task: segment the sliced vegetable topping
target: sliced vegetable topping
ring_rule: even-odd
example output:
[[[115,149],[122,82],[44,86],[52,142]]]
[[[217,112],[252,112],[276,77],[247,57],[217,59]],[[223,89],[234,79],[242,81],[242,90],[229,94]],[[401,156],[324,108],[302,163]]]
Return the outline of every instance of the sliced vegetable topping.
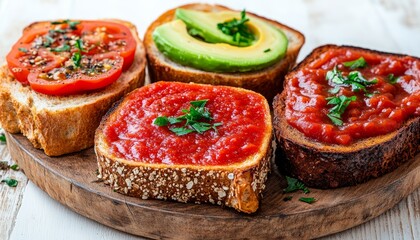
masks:
[[[78,21],[65,20],[55,21],[41,26],[29,27],[24,31],[23,35],[8,54],[7,59],[9,69],[16,79],[24,84],[28,84],[36,91],[51,95],[63,95],[76,94],[105,87],[118,79],[124,69],[128,69],[133,63],[136,46],[136,42],[129,28],[122,24],[105,21]]]

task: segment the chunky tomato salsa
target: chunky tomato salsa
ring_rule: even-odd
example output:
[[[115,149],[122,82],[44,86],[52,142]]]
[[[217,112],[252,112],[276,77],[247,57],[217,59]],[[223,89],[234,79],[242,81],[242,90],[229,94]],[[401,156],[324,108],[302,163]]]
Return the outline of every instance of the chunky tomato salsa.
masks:
[[[158,82],[139,89],[130,94],[108,121],[103,130],[106,141],[115,156],[141,162],[171,164],[216,165],[227,165],[242,162],[248,157],[257,153],[264,140],[264,136],[271,131],[270,113],[265,98],[258,94],[229,87],[178,83]]]
[[[302,68],[296,73],[290,76],[286,89],[287,95],[285,112],[288,123],[309,137],[327,143],[348,145],[359,139],[367,138],[386,134],[396,130],[406,121],[410,118],[420,116],[420,59],[407,56],[400,56],[378,53],[369,53],[357,49],[347,48],[336,48],[325,52],[316,60]]]
[[[29,84],[33,90],[50,95],[67,95],[80,93],[105,87],[118,79],[123,70],[128,69],[133,62],[137,44],[129,28],[123,24],[109,21],[78,21],[64,20],[51,22],[36,23],[28,27],[23,31],[23,35],[13,47],[6,58],[10,70],[14,77],[23,84]]]

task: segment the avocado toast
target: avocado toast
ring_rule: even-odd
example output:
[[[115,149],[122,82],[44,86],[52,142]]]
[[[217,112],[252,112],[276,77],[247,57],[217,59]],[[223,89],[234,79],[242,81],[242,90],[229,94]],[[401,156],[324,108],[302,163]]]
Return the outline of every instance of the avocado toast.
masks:
[[[282,88],[284,75],[292,68],[295,63],[298,53],[304,42],[304,36],[299,32],[277,22],[263,18],[248,12],[236,12],[220,5],[197,4],[188,4],[166,12],[150,25],[144,37],[148,60],[150,77],[152,82],[164,80],[169,81],[194,82],[217,85],[226,85],[246,88],[260,93],[270,101]],[[229,35],[232,25],[241,27],[248,26],[243,31]]]

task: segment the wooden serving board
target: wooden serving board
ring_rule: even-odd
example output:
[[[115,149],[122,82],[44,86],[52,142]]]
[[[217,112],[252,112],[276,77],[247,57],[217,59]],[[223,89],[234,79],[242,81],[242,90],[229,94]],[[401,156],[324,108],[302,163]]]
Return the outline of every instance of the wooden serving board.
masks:
[[[315,238],[342,231],[370,220],[391,208],[420,186],[420,154],[391,173],[361,185],[330,190],[310,189],[311,193],[307,194],[299,193],[283,194],[282,190],[286,184],[280,176],[274,173],[270,174],[260,209],[253,215],[239,213],[232,209],[206,204],[197,205],[155,200],[143,200],[114,193],[109,186],[96,180],[96,159],[93,149],[59,157],[48,157],[41,150],[35,149],[25,137],[19,134],[7,134],[7,143],[11,155],[28,177],[32,181],[53,198],[78,213],[105,225],[132,234],[151,238],[188,239],[236,239]],[[301,197],[315,197],[318,201],[310,205],[297,200]],[[286,196],[293,196],[292,200],[286,202],[282,199]]]

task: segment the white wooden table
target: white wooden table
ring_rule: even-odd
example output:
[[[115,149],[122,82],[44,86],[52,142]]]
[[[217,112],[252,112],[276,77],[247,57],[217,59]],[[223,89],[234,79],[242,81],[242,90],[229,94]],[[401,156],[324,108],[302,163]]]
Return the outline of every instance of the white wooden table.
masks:
[[[317,46],[328,43],[352,45],[380,50],[420,56],[420,0],[342,0],[338,1],[320,0],[299,0],[255,1],[249,0],[213,1],[207,0],[211,3],[216,2],[237,9],[246,9],[261,15],[277,20],[301,31],[306,37],[306,42],[299,57],[299,61]],[[0,170],[0,179],[9,176],[16,178],[19,182],[17,188],[10,188],[4,184],[0,184],[0,239],[137,239],[136,237],[111,229],[77,214],[52,199],[26,178],[22,172]],[[77,0],[68,1],[48,0],[0,0],[0,59],[1,63],[13,43],[19,38],[22,28],[34,21],[42,20],[74,18],[81,19],[110,18],[119,18],[131,21],[137,26],[141,37],[148,26],[155,18],[168,9],[189,2],[184,0],[158,1],[139,1],[109,0],[85,1]],[[420,239],[420,188],[409,196],[388,212],[364,224],[335,235],[327,237],[325,239]],[[5,145],[0,145],[0,160],[11,160]]]

